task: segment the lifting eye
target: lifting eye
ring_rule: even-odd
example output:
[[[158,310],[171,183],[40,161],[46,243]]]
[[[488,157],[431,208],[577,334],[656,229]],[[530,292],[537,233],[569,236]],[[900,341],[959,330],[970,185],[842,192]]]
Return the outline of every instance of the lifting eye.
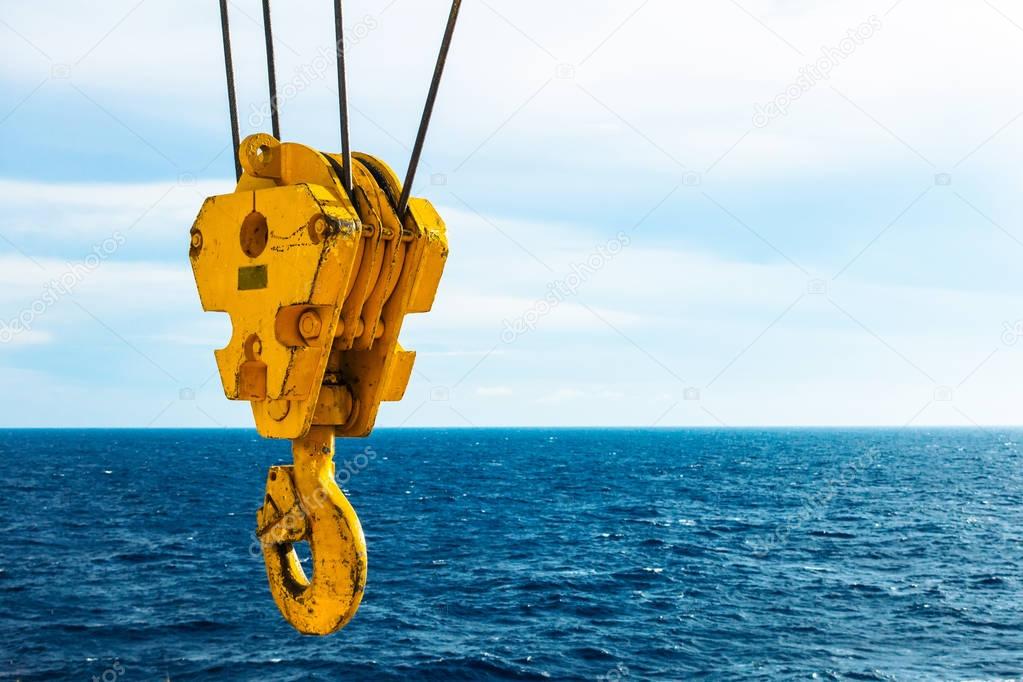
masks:
[[[260,145],[255,152],[255,160],[257,165],[262,166],[266,165],[269,161],[270,155],[270,148],[266,145]]]
[[[265,250],[268,239],[268,228],[266,218],[257,211],[251,211],[242,222],[240,233],[240,242],[242,250],[249,258],[257,258]]]

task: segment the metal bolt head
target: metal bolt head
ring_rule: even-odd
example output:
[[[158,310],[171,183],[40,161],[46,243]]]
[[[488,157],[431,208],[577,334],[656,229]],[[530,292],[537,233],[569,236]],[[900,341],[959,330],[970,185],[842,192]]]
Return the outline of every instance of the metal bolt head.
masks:
[[[303,338],[309,339],[318,337],[322,328],[321,320],[318,312],[314,310],[307,310],[299,317],[299,331]]]
[[[192,233],[191,238],[191,244],[192,248],[197,249],[201,248],[203,243],[203,239],[202,235],[200,231],[197,230]]]

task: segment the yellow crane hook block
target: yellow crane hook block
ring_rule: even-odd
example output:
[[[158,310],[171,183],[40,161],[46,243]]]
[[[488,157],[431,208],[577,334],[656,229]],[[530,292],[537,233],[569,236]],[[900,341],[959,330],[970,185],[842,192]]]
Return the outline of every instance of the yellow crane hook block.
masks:
[[[352,156],[352,194],[344,189],[342,158],[260,133],[243,139],[238,152],[243,172],[233,193],[207,198],[191,230],[190,258],[203,309],[229,313],[233,330],[229,343],[215,354],[226,397],[250,402],[257,430],[263,437],[293,440],[294,467],[274,467],[269,474],[265,502],[257,517],[271,589],[282,613],[300,632],[325,635],[345,625],[358,607],[366,577],[365,543],[357,516],[333,480],[334,436],[358,437],[370,434],[381,402],[402,399],[416,355],[397,342],[405,315],[431,309],[448,252],[444,223],[428,201],[412,197],[402,217],[397,211],[402,191],[401,183],[385,163],[364,153]],[[314,569],[311,583],[304,574],[291,545],[308,540]]]

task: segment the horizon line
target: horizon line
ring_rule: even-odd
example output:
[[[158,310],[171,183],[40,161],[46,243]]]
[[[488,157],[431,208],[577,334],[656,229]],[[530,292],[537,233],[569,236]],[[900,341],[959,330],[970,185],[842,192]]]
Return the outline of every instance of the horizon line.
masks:
[[[923,429],[985,430],[990,429],[1023,429],[1023,424],[985,424],[979,425],[929,424],[896,425],[874,424],[829,425],[799,424],[777,425],[739,424],[735,425],[671,425],[667,426],[615,425],[608,426],[582,425],[479,425],[387,426],[375,427],[371,433],[381,431],[450,430],[632,430],[655,431],[690,430],[718,430],[722,431],[760,429],[766,430],[777,429],[850,429],[904,430]],[[97,430],[120,431],[257,431],[254,426],[66,426],[10,426],[0,425],[0,430],[9,431],[80,431]]]

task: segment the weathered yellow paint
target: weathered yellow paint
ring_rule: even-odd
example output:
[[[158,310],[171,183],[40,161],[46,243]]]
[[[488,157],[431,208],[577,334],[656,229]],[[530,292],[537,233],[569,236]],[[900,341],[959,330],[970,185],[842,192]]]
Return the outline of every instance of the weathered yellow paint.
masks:
[[[428,200],[412,199],[405,217],[394,210],[402,189],[391,168],[374,157],[357,153],[353,159],[354,189],[350,198],[339,179],[342,158],[258,133],[242,141],[238,154],[244,171],[234,193],[207,198],[191,230],[189,255],[204,310],[229,313],[232,325],[231,340],[214,354],[227,398],[250,401],[257,429],[263,437],[293,439],[294,467],[273,467],[268,481],[266,500],[258,519],[271,589],[282,613],[301,632],[324,635],[343,626],[357,609],[366,577],[365,543],[355,513],[333,481],[334,436],[367,436],[374,425],[380,402],[402,399],[416,355],[400,346],[398,338],[405,314],[430,310],[448,253],[445,225]],[[307,581],[291,547],[297,541],[310,542],[314,573]]]
[[[293,442],[294,466],[276,466],[269,471],[266,502],[258,514],[258,525],[271,592],[280,611],[295,628],[304,634],[327,635],[344,626],[354,615],[361,601],[366,578],[367,565],[365,539],[356,513],[334,480],[334,434],[331,426],[315,426],[307,436]],[[311,581],[305,574],[292,545],[301,540],[308,541],[311,549],[313,574]]]

